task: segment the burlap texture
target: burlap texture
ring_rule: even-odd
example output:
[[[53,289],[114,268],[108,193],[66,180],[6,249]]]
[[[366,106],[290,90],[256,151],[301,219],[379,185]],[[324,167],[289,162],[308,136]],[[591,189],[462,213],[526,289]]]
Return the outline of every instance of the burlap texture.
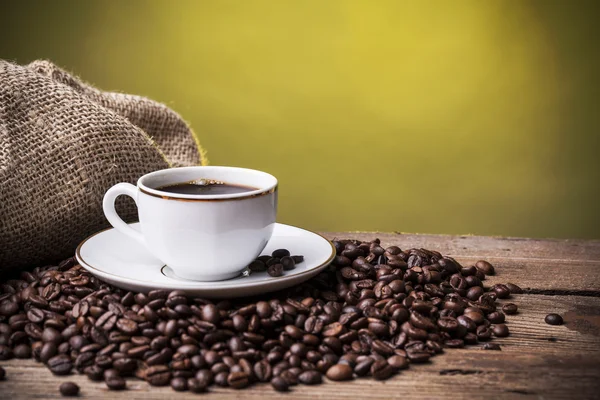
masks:
[[[178,114],[161,104],[142,97],[101,91],[89,86],[47,61],[36,61],[27,66],[20,66],[0,59],[0,271],[30,267],[63,259],[72,255],[77,245],[89,235],[109,226],[102,212],[102,198],[107,189],[119,182],[135,183],[139,177],[149,172],[174,166],[199,165],[205,161],[190,129]],[[119,214],[129,221],[137,220],[137,211],[132,201],[118,201]]]

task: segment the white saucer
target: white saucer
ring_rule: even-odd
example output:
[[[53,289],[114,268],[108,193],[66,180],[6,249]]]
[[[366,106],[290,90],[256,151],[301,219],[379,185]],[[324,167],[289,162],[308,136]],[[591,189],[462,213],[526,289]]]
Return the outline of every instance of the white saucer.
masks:
[[[143,245],[112,228],[98,232],[84,240],[77,248],[76,257],[82,267],[99,278],[123,289],[141,292],[147,292],[154,289],[183,290],[193,295],[209,298],[230,298],[255,295],[284,289],[310,279],[331,263],[335,255],[335,249],[329,240],[315,233],[288,225],[276,223],[273,234],[262,254],[268,254],[277,249],[286,248],[294,255],[304,255],[304,262],[298,264],[294,270],[285,271],[282,277],[271,277],[265,272],[247,272],[234,279],[212,282],[201,282],[186,280],[176,277],[167,266],[148,252]],[[132,227],[139,230],[139,223],[132,223]]]

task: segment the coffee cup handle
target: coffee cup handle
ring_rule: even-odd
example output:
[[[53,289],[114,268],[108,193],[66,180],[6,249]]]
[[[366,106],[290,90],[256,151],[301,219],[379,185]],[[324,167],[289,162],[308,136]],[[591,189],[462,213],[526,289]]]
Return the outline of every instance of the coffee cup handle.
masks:
[[[103,209],[105,216],[111,225],[118,231],[136,240],[145,245],[145,241],[142,233],[134,229],[121,219],[117,213],[115,207],[115,201],[118,196],[123,195],[131,197],[137,203],[137,195],[138,191],[136,186],[128,183],[118,183],[110,188],[105,194],[103,200]]]

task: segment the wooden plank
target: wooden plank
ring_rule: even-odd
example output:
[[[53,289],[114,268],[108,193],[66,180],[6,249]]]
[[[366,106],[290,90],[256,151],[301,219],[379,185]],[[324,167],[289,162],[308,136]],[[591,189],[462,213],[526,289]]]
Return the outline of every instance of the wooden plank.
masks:
[[[488,258],[509,258],[514,260],[525,259],[550,260],[573,262],[587,262],[600,263],[600,240],[578,240],[513,238],[474,236],[405,234],[401,233],[360,232],[326,232],[321,234],[330,239],[336,238],[345,239],[371,240],[378,237],[384,245],[397,245],[404,249],[421,247],[436,250],[451,256],[458,255],[465,257]]]
[[[481,259],[486,259],[496,266],[497,275],[487,279],[486,285],[509,282],[517,284],[524,289],[532,293],[590,295],[600,295],[600,241],[568,240],[547,240],[504,238],[495,238],[470,236],[417,235],[376,233],[322,233],[328,239],[339,238],[365,240],[379,238],[384,246],[397,245],[404,249],[421,247],[440,251],[442,254],[452,256],[465,265],[471,265]]]
[[[589,399],[598,398],[600,377],[600,298],[576,296],[518,295],[509,300],[519,304],[520,313],[507,319],[512,336],[494,341],[503,345],[503,351],[485,351],[477,348],[448,350],[426,365],[415,365],[389,381],[381,382],[365,379],[344,383],[328,383],[318,386],[296,386],[288,397],[308,400],[319,399],[346,399],[350,397],[363,396],[375,399],[426,399],[448,397],[462,399],[565,398]],[[93,399],[109,398],[128,399],[199,398],[192,393],[176,393],[167,388],[151,388],[144,382],[137,380],[128,381],[129,390],[122,392],[108,392],[103,383],[90,382],[84,376],[54,377],[44,366],[31,360],[13,360],[1,363],[7,369],[7,380],[0,383],[0,397],[13,399],[30,398],[59,398],[58,385],[65,380],[76,381],[82,388],[82,397]],[[221,399],[242,397],[257,400],[279,399],[283,397],[268,385],[257,385],[242,392],[220,388],[211,389],[211,398]],[[562,326],[551,326],[544,323],[543,318],[549,312],[557,312],[565,317],[566,324]]]

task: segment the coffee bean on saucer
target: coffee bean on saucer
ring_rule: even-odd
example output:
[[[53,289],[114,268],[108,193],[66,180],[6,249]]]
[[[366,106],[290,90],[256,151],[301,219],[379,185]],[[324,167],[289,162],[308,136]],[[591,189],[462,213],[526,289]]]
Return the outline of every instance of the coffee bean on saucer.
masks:
[[[286,256],[281,258],[281,264],[283,265],[283,269],[286,270],[293,270],[295,267],[295,263],[294,259],[290,256]]]
[[[268,274],[272,277],[278,277],[283,275],[283,265],[281,264],[275,264],[270,266],[269,266],[267,270]]]
[[[562,325],[563,323],[563,318],[558,314],[554,313],[550,313],[545,317],[545,321],[547,324],[554,325]]]
[[[276,258],[280,258],[280,259],[287,256],[290,256],[290,251],[286,249],[278,249],[274,251],[273,251],[271,255],[272,257]]]
[[[264,262],[257,259],[250,263],[248,267],[252,272],[261,272],[266,271],[267,268]]]
[[[61,394],[62,395],[68,397],[76,396],[80,393],[79,392],[80,389],[78,385],[72,382],[65,382],[60,385],[59,390]]]
[[[297,264],[304,262],[304,256],[302,255],[293,255],[292,257],[296,265]]]

